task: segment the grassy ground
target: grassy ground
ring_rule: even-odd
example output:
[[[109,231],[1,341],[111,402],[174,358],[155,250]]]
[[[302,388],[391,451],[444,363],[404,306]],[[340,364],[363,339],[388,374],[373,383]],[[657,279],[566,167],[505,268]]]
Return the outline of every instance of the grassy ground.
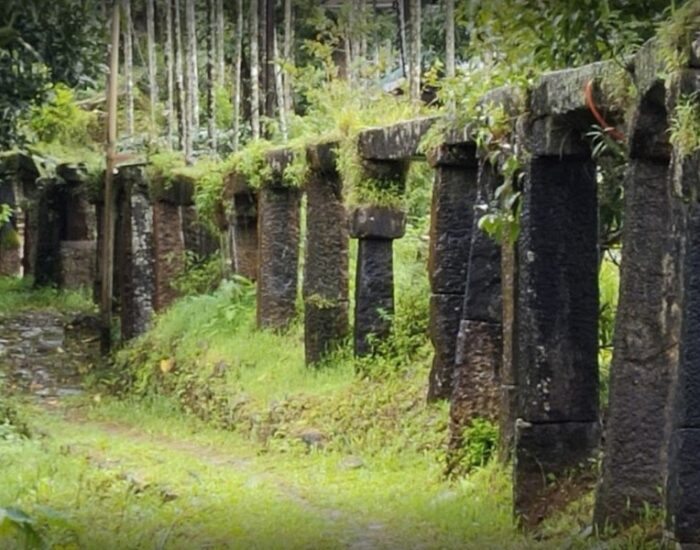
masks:
[[[35,309],[47,309],[62,312],[78,313],[96,311],[93,303],[88,288],[74,291],[60,291],[50,287],[34,288],[32,280],[13,277],[0,277],[0,315]]]

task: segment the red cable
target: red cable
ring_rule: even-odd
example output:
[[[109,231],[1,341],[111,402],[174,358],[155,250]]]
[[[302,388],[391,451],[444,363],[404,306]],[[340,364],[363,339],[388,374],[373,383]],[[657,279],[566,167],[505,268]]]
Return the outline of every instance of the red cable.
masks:
[[[620,142],[624,142],[626,139],[624,135],[605,120],[596,107],[593,97],[593,80],[590,80],[586,85],[585,92],[586,105],[594,117],[603,129],[603,131],[609,134],[614,139]]]

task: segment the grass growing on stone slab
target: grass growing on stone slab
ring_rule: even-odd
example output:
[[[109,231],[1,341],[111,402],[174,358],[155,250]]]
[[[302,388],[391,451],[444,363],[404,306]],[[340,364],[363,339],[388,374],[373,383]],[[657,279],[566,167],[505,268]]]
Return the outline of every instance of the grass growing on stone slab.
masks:
[[[52,309],[63,313],[94,312],[95,308],[89,289],[71,290],[60,290],[49,287],[34,288],[32,280],[28,278],[6,277],[0,275],[0,315],[5,315],[20,311],[36,309]]]

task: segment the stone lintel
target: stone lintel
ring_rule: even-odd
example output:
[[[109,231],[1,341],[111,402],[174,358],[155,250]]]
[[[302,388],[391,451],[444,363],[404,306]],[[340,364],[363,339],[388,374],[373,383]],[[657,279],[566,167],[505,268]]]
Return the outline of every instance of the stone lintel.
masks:
[[[451,144],[446,143],[434,149],[427,155],[427,160],[433,168],[448,166],[463,167],[469,168],[478,166],[478,161],[475,143],[464,142]]]
[[[189,206],[194,204],[194,181],[185,175],[175,174],[171,181],[166,183],[162,180],[151,181],[151,191],[150,195],[153,202],[161,201],[178,206]]]
[[[277,184],[282,179],[285,169],[293,162],[295,153],[292,149],[286,147],[269,150],[266,154],[266,158],[272,173],[272,180],[269,184]]]
[[[588,111],[585,96],[585,89],[588,82],[601,77],[607,69],[613,66],[613,62],[598,62],[580,67],[560,70],[546,73],[541,76],[531,93],[530,106],[530,111],[533,117],[564,115],[579,111]]]
[[[422,157],[418,150],[423,136],[438,119],[438,117],[426,117],[406,121],[385,127],[371,128],[361,132],[358,141],[358,150],[361,157],[368,160],[408,160]]]
[[[405,212],[390,207],[372,206],[361,206],[354,209],[351,214],[350,225],[350,235],[352,238],[365,239],[386,239],[388,240],[402,238],[405,233],[406,223],[406,217]]]
[[[627,133],[629,154],[631,159],[654,159],[662,163],[668,164],[671,154],[671,147],[669,142],[668,119],[666,104],[666,91],[664,82],[659,79],[653,86],[649,87],[647,93],[643,96],[630,116]]]
[[[517,126],[520,142],[524,144],[528,152],[534,156],[571,157],[590,157],[590,147],[585,138],[585,133],[590,130],[591,119],[587,113],[581,113],[563,116],[544,116],[537,118],[528,118],[524,116],[519,119]]]

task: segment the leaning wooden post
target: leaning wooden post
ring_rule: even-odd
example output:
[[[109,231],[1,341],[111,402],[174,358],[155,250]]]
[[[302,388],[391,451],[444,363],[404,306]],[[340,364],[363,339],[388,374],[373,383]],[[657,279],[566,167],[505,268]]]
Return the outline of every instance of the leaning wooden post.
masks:
[[[103,233],[100,312],[101,322],[101,351],[105,354],[109,352],[111,345],[111,323],[113,279],[114,245],[114,205],[113,178],[115,166],[115,154],[117,135],[117,108],[118,88],[120,9],[119,3],[115,2],[113,9],[111,31],[110,70],[108,96],[108,129],[106,155],[106,166],[104,194]]]

